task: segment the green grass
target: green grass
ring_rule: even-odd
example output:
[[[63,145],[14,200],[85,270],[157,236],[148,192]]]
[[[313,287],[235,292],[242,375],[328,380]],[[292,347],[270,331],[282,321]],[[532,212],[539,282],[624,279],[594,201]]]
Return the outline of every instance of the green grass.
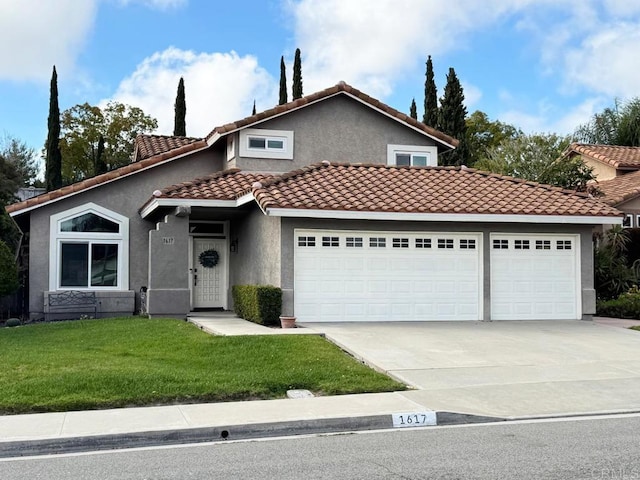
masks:
[[[183,321],[167,319],[147,319],[132,317],[103,320],[91,320],[38,324],[12,328],[0,328],[0,413],[16,413],[58,411],[208,401],[221,401],[274,398],[283,397],[288,389],[307,389],[317,394],[324,395],[402,390],[404,386],[364,366],[321,337],[304,335],[217,337],[201,332],[197,327]]]

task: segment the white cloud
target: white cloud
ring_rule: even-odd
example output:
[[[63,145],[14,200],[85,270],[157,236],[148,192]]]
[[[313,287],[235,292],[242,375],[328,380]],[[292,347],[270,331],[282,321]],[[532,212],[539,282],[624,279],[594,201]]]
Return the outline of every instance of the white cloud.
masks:
[[[159,124],[158,133],[171,135],[173,131],[175,99],[179,78],[184,76],[187,111],[186,122],[188,136],[203,136],[209,133],[214,127],[224,123],[249,116],[255,99],[259,111],[272,107],[277,94],[276,82],[264,69],[259,66],[256,58],[252,56],[239,57],[235,52],[225,53],[197,53],[170,47],[143,60],[132,75],[122,81],[112,99],[142,108],[145,113],[158,119]]]
[[[343,80],[376,96],[388,96],[391,92],[395,83],[420,60],[425,61],[427,54],[436,55],[464,47],[468,34],[485,28],[503,17],[533,4],[554,3],[550,0],[488,0],[481,2],[474,0],[444,1],[404,0],[351,0],[289,0],[288,5],[294,16],[296,41],[304,56],[305,90],[314,91]]]
[[[68,71],[72,69],[77,55],[81,50],[95,19],[97,7],[97,0],[56,0],[55,2],[35,0],[5,1],[0,2],[0,56],[2,60],[0,68],[0,79],[16,81],[29,80],[42,81],[50,78],[52,65],[56,65],[59,71]]]
[[[475,105],[479,102],[482,97],[482,92],[480,88],[472,84],[468,83],[464,81],[460,81],[464,92],[465,99],[464,103],[469,113],[470,113],[475,109]]]
[[[640,59],[638,48],[640,44],[640,22],[635,23],[611,23],[602,25],[595,33],[586,37],[579,46],[568,50],[565,56],[565,71],[567,88],[578,86],[585,87],[591,91],[607,94],[611,97],[629,98],[640,95],[640,77],[637,73],[637,64]]]

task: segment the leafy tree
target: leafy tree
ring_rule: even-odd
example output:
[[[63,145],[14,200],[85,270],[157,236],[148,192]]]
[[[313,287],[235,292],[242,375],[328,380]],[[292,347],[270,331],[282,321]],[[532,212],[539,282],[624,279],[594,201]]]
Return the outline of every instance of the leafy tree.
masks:
[[[432,127],[437,128],[438,122],[438,113],[437,90],[434,78],[433,66],[430,54],[426,63],[425,95],[423,123]]]
[[[173,136],[186,136],[186,111],[185,90],[183,77],[180,77],[177,92],[174,109],[175,109],[174,128]]]
[[[554,134],[536,134],[532,135],[521,135],[504,141],[497,146],[489,148],[485,157],[478,161],[474,167],[478,169],[552,185],[572,190],[581,191],[589,191],[587,183],[594,179],[592,168],[587,166],[578,158],[561,158],[561,154],[570,143],[569,137],[565,137]]]
[[[8,295],[14,292],[19,288],[18,271],[15,258],[7,244],[0,240],[0,297]]]
[[[279,98],[279,105],[287,104],[288,100],[287,94],[286,77],[286,68],[283,55],[281,56],[280,69],[280,75]]]
[[[46,165],[45,182],[47,191],[55,190],[62,186],[62,157],[59,143],[60,135],[60,115],[58,102],[57,73],[54,65],[51,79],[50,88],[50,100],[48,122],[48,135],[45,147],[46,155]]]
[[[410,108],[410,117],[417,120],[417,108],[415,100],[415,97],[412,101]]]
[[[473,166],[477,161],[486,156],[489,149],[497,147],[503,142],[507,140],[514,139],[518,136],[524,134],[521,130],[512,125],[498,121],[491,121],[485,112],[477,110],[470,115],[466,120],[466,139],[469,151],[467,166]]]
[[[16,249],[20,234],[16,226],[7,213],[5,209],[6,205],[16,200],[15,194],[20,185],[20,174],[12,163],[8,161],[0,154],[0,241],[2,241],[11,248]]]
[[[633,146],[640,146],[640,97],[636,97],[626,103],[616,102],[614,108],[607,107],[601,112],[594,115],[589,122],[578,127],[574,134],[575,141],[594,144]]]
[[[301,53],[298,47],[295,52],[293,71],[292,99],[294,100],[303,97],[303,87],[301,67]]]
[[[14,165],[20,177],[20,187],[34,186],[40,183],[37,179],[38,171],[38,164],[36,152],[34,148],[28,147],[26,143],[6,134],[0,142],[0,154],[10,163]]]
[[[85,103],[66,110],[62,113],[62,121],[63,135],[60,141],[60,147],[63,154],[63,176],[67,182],[72,183],[94,175],[104,168],[99,168],[98,157],[100,137],[104,137],[104,149],[99,161],[106,165],[109,170],[128,164],[133,151],[135,138],[138,134],[151,132],[157,128],[157,121],[143,112],[140,108],[130,106],[117,102],[109,102],[103,109]]]
[[[463,89],[453,68],[450,68],[447,77],[447,83],[445,87],[444,94],[440,101],[440,108],[438,114],[438,129],[443,132],[458,140],[459,144],[457,148],[449,152],[442,157],[442,165],[462,165],[466,163],[468,159],[468,147],[466,141],[466,117],[467,111],[464,105],[464,96]]]

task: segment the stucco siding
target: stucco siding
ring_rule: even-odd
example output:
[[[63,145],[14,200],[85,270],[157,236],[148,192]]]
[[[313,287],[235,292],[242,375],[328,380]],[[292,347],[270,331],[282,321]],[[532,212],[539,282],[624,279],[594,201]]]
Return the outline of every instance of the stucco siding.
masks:
[[[293,160],[264,159],[237,157],[228,166],[236,166],[244,170],[284,172],[326,160],[340,162],[387,164],[387,144],[426,146],[435,146],[435,141],[379,113],[355,100],[342,96],[337,96],[265,122],[255,126],[255,128],[270,130],[294,131],[294,149]]]
[[[137,292],[135,309],[139,308],[139,291],[141,286],[147,286],[148,276],[148,254],[149,231],[155,228],[155,222],[143,220],[137,210],[151,197],[154,190],[214,172],[220,169],[222,165],[221,153],[203,152],[182,158],[77,194],[31,211],[30,240],[29,310],[32,318],[39,318],[43,316],[44,292],[49,290],[49,216],[91,202],[129,218],[129,290]]]
[[[602,181],[612,179],[617,176],[617,172],[615,168],[611,166],[602,163],[585,157],[582,157],[583,162],[588,166],[593,168],[593,175],[598,181]]]
[[[280,267],[281,257],[280,247],[281,243],[280,218],[265,216],[259,208],[253,206],[250,212],[243,218],[232,221],[230,239],[238,241],[237,252],[230,254],[229,291],[233,285],[248,284],[256,284],[281,286],[281,271]],[[232,305],[232,299],[229,297],[229,305]]]

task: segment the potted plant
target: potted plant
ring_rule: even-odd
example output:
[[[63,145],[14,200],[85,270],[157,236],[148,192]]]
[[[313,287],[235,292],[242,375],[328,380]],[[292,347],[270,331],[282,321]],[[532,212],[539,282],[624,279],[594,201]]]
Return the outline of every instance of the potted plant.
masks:
[[[296,328],[296,317],[294,316],[280,316],[281,327],[284,328]]]

